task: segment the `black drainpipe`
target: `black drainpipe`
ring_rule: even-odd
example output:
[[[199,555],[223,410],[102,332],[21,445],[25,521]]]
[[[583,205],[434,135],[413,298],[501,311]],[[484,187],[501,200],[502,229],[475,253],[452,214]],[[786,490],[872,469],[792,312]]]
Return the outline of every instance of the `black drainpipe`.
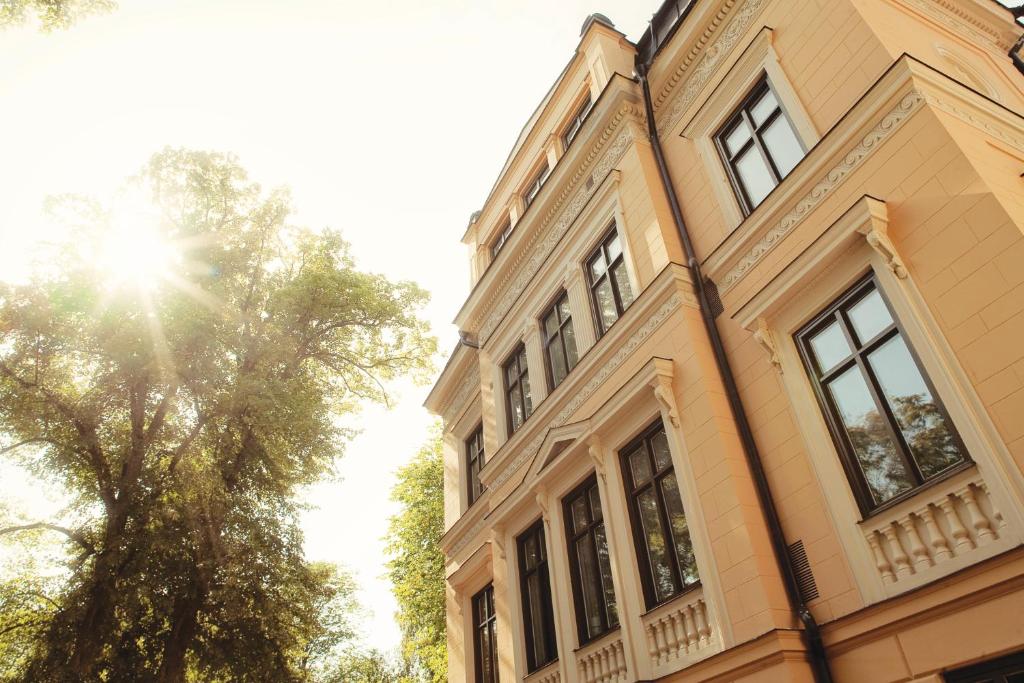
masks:
[[[638,58],[636,62],[637,77],[642,89],[649,134],[660,176],[683,247],[690,275],[696,290],[703,322],[713,349],[717,367],[726,391],[732,415],[737,425],[743,450],[753,477],[761,510],[767,522],[775,557],[780,569],[791,608],[802,623],[814,678],[817,683],[829,683],[833,681],[819,627],[801,594],[795,570],[792,564],[776,507],[772,497],[759,452],[754,439],[710,304],[705,284],[664,157],[656,124],[647,76],[647,66]]]

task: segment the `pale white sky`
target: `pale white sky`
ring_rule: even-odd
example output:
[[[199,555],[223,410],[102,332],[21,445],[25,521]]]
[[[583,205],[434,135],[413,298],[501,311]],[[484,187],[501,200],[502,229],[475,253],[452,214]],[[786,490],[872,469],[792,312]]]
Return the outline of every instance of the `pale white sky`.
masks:
[[[434,295],[426,314],[447,353],[456,339],[452,318],[468,292],[468,268],[460,239],[471,212],[481,205],[519,131],[574,51],[583,19],[592,11],[607,14],[633,41],[639,37],[659,0],[450,0],[427,3],[410,0],[363,2],[316,0],[121,0],[117,12],[86,20],[68,31],[45,35],[23,28],[0,35],[0,278],[18,278],[34,241],[48,235],[39,209],[46,194],[69,192],[106,196],[164,145],[235,152],[254,179],[266,186],[291,187],[299,224],[338,227],[352,244],[359,267],[418,282]],[[388,498],[394,471],[414,454],[426,437],[431,418],[421,406],[428,388],[398,386],[398,405],[391,411],[371,407],[363,413],[363,434],[352,443],[339,469],[345,479],[316,486],[307,497],[313,508],[304,518],[309,558],[343,563],[357,574],[363,603],[373,613],[364,630],[367,643],[385,649],[397,646],[399,635],[393,619],[395,605],[383,572],[383,535],[394,508]],[[0,468],[3,493],[13,496],[22,485],[8,468]]]

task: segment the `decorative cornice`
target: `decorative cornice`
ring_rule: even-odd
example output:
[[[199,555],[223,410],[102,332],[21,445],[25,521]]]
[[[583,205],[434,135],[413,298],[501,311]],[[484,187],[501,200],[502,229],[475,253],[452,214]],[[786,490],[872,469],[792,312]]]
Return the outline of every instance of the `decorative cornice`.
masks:
[[[1002,126],[998,126],[969,110],[948,99],[943,98],[934,92],[928,92],[924,95],[928,104],[933,106],[960,119],[966,123],[996,138],[1020,151],[1024,151],[1024,137],[1015,135]]]
[[[739,7],[719,38],[707,49],[694,67],[692,63],[702,46],[699,42],[676,71],[669,83],[674,87],[681,80],[683,87],[661,114],[656,114],[659,135],[666,135],[674,127],[708,82],[715,71],[737,45],[764,7],[768,4],[768,0],[745,0]],[[716,29],[733,4],[728,2],[716,16],[718,23],[713,22],[705,32]],[[666,95],[664,88],[660,94],[663,99]]]
[[[1013,41],[1008,42],[1000,32],[990,24],[979,20],[977,16],[965,9],[965,0],[899,0],[903,3],[916,9],[934,21],[941,24],[955,33],[959,33],[972,40],[980,40],[994,43],[1002,52],[1009,51]]]
[[[618,347],[616,352],[552,419],[548,425],[548,429],[563,425],[578,409],[607,379],[665,320],[683,301],[683,296],[677,291],[649,317],[646,322]],[[532,459],[540,449],[547,430],[543,430],[530,442],[521,448],[517,456],[502,468],[490,483],[490,488],[496,488],[505,482],[525,463]]]
[[[767,254],[773,249],[821,203],[830,195],[879,147],[881,143],[901,126],[925,101],[925,96],[917,90],[912,90],[890,111],[843,157],[841,161],[830,169],[825,175],[778,223],[767,231],[735,264],[721,279],[719,286],[722,295],[730,290]]]
[[[491,296],[477,307],[479,314],[473,318],[471,328],[478,329],[481,342],[485,343],[545,262],[557,243],[567,231],[599,186],[602,179],[612,169],[634,140],[643,135],[642,127],[633,123],[642,120],[643,112],[636,104],[628,103],[617,112],[600,139],[543,219],[540,229],[536,231],[515,260],[504,268],[505,275],[501,281],[490,285]],[[577,192],[567,201],[573,191]],[[592,165],[589,173],[584,172]]]
[[[699,34],[691,47],[687,52],[676,68],[667,78],[666,82],[653,98],[653,104],[656,111],[669,98],[672,92],[694,61],[703,51],[735,4],[737,0],[726,0],[718,12],[714,14],[710,21]]]
[[[444,424],[449,424],[461,410],[469,399],[479,391],[480,383],[479,364],[474,362],[459,385],[457,389],[448,400],[443,403],[440,410]]]

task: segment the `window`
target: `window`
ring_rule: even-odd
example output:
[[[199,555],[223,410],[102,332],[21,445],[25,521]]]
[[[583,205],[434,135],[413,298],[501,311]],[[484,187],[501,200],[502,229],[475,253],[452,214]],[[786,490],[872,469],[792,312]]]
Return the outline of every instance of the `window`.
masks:
[[[543,521],[539,520],[532,527],[517,538],[519,563],[520,585],[523,607],[523,617],[526,645],[528,671],[532,672],[557,659],[557,649],[544,532]]]
[[[483,429],[481,423],[466,442],[467,467],[468,479],[468,501],[471,506],[480,496],[484,492],[485,488],[480,481],[480,472],[485,464],[485,459],[483,435]]]
[[[612,579],[608,546],[596,477],[592,477],[563,500],[565,521],[579,640],[581,645],[591,641],[618,625],[616,602]]]
[[[512,227],[511,220],[506,220],[499,232],[497,237],[491,246],[491,252],[492,258],[498,254],[508,239],[512,231]]]
[[[949,417],[920,366],[872,275],[848,291],[795,335],[804,362],[863,513],[867,513],[968,462],[966,451]]]
[[[523,194],[523,198],[525,207],[529,207],[539,193],[541,188],[547,180],[551,170],[547,161],[545,161],[543,167],[534,178],[527,186]]]
[[[506,406],[508,418],[508,431],[509,435],[513,434],[526,420],[532,412],[532,403],[525,347],[521,343],[503,366],[506,391]]]
[[[472,598],[474,630],[475,676],[476,683],[497,683],[499,679],[498,670],[498,659],[496,635],[496,615],[494,605],[494,597],[493,586],[489,584]]]
[[[631,444],[621,451],[621,458],[633,532],[643,583],[647,607],[651,608],[681,593],[699,581],[693,549],[664,427],[659,421]]]
[[[803,157],[805,152],[790,120],[782,109],[768,81],[765,77],[747,97],[736,113],[732,116],[715,137],[716,143],[745,214],[752,212],[774,188],[784,179]]]
[[[568,303],[568,295],[563,291],[562,295],[542,318],[544,345],[549,383],[552,389],[558,386],[575,366],[578,360],[578,356],[573,326]]]
[[[562,136],[564,147],[567,149],[580,130],[584,121],[588,115],[592,107],[592,101],[591,97],[588,93],[585,100],[580,106],[570,120],[565,129]]]
[[[633,301],[634,297],[627,274],[619,236],[613,222],[611,230],[587,261],[587,269],[598,332],[598,336],[603,335]]]
[[[943,676],[947,683],[1024,683],[1024,652],[1019,652],[1014,654],[945,673]]]

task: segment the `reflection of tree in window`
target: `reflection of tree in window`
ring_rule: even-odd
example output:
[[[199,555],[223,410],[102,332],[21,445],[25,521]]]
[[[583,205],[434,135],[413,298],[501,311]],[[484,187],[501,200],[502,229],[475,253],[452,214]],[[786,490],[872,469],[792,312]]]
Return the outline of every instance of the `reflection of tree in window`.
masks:
[[[886,502],[967,461],[963,445],[915,359],[887,305],[870,277],[850,290],[797,334],[804,360],[829,417],[833,434],[846,461],[863,509],[868,510]]]

